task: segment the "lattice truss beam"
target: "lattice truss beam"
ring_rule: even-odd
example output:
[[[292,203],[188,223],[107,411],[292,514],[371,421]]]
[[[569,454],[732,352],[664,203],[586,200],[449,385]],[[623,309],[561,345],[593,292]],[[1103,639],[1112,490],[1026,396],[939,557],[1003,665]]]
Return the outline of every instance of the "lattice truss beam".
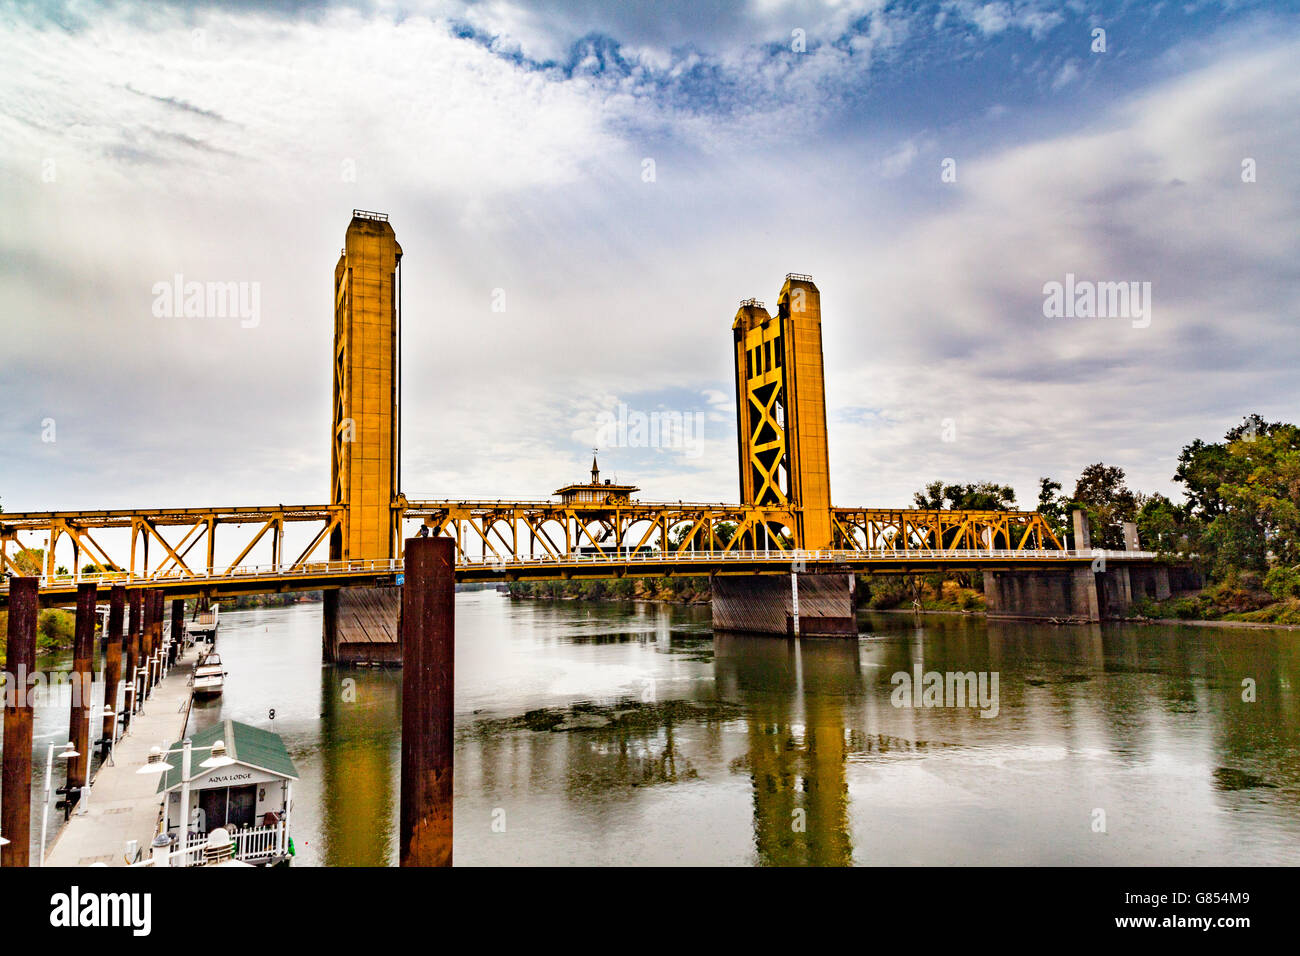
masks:
[[[331,447],[331,501],[336,504],[346,504],[351,480],[350,467],[351,461],[347,446],[353,439],[354,421],[352,417],[352,381],[349,372],[351,365],[349,353],[351,346],[350,328],[346,320],[351,306],[351,270],[347,268],[341,278],[336,296],[335,309],[335,346],[333,368],[333,431]]]
[[[858,509],[835,509],[831,513],[835,540],[846,544],[836,546],[867,551],[906,552],[916,550],[1062,550],[1064,546],[1039,512]]]
[[[739,551],[743,538],[759,526],[788,528],[793,524],[791,512],[781,509],[743,509],[739,507],[680,504],[576,507],[565,507],[552,502],[473,502],[427,501],[406,503],[401,513],[402,537],[410,536],[410,522],[419,521],[434,535],[453,538],[460,561],[558,560],[575,552],[613,559],[626,554],[667,554],[700,551]],[[789,550],[792,546],[786,541],[773,549]]]
[[[785,371],[782,359],[783,349],[778,323],[752,329],[746,337],[746,398],[749,408],[749,465],[753,474],[753,500],[760,505],[786,507],[789,497],[788,475],[789,457],[785,427]]]
[[[558,560],[574,552],[614,561],[623,555],[744,550],[755,530],[765,527],[772,551],[795,550],[793,511],[778,509],[706,504],[634,504],[627,506],[562,507],[552,502],[502,502],[424,501],[397,504],[403,539],[413,533],[412,522],[421,522],[431,534],[453,538],[460,561],[499,561]],[[1037,512],[968,512],[862,509],[834,509],[833,520],[836,550],[899,553],[928,550],[1060,550],[1063,545]]]
[[[344,507],[320,505],[292,506],[279,505],[264,507],[167,509],[75,512],[0,513],[0,570],[22,576],[36,571],[50,579],[62,564],[72,573],[90,563],[130,581],[222,575],[251,563],[291,571],[300,570],[310,562],[325,560],[330,533],[344,520]],[[302,549],[288,562],[286,525],[295,526],[294,543]]]
[[[290,573],[327,559],[330,534],[345,520],[345,508],[333,505],[0,514],[0,569],[16,574],[40,573],[51,578],[61,564],[75,570],[92,563],[132,581],[222,575],[253,565]],[[543,502],[398,501],[394,506],[394,519],[405,538],[422,523],[434,534],[453,538],[460,561],[557,561],[575,552],[613,562],[623,555],[677,554],[691,551],[740,552],[761,528],[772,551],[797,550],[792,510],[721,504],[664,503],[582,507]],[[1061,550],[1063,544],[1036,512],[968,512],[838,508],[833,511],[835,549],[890,554],[913,551],[970,550]],[[288,527],[296,528],[292,550],[286,540]]]

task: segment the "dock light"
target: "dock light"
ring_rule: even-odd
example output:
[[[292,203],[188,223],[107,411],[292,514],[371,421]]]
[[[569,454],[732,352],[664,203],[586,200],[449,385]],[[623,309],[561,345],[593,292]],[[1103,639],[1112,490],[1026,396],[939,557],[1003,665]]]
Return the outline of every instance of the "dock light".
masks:
[[[45,785],[45,798],[42,814],[41,834],[39,866],[45,867],[49,810],[53,797],[54,790],[52,783],[56,744],[50,742],[48,752]],[[57,759],[66,761],[80,756],[72,742],[68,740],[57,755]],[[71,789],[66,791],[70,796]],[[71,804],[65,804],[65,808]]]
[[[164,760],[164,754],[159,746],[153,746],[150,750],[146,764],[138,768],[135,772],[140,775],[158,774],[165,773],[171,769],[171,765]]]
[[[211,756],[200,762],[199,766],[206,769],[213,769],[231,765],[236,761],[227,755],[226,750],[226,746],[223,740],[217,740],[211,747]]]

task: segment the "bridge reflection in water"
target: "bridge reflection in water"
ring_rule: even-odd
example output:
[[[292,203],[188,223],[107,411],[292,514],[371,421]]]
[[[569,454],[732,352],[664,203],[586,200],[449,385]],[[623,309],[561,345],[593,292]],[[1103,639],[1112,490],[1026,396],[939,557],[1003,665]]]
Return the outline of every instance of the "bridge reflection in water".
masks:
[[[1295,863],[1300,842],[1300,768],[1291,746],[1300,730],[1300,650],[1291,634],[1127,626],[1058,627],[957,617],[863,616],[872,636],[855,641],[750,639],[712,635],[707,608],[510,600],[492,591],[458,597],[456,855],[461,864],[541,863],[807,865],[956,863]],[[232,674],[220,706],[227,716],[264,723],[268,701],[302,776],[295,818],[301,864],[382,864],[394,860],[401,676],[394,671],[302,668],[302,654],[318,650],[319,605],[223,614],[222,650]],[[894,707],[892,674],[921,670],[998,672],[998,716],[981,718],[977,708]],[[1257,703],[1242,703],[1242,679],[1255,680]],[[1107,813],[1107,833],[1091,830],[1094,809]]]
[[[861,687],[862,671],[857,642],[840,640],[774,641],[767,638],[715,635],[715,669],[720,697],[742,704],[747,716],[749,752],[734,765],[748,772],[753,787],[755,845],[760,863],[778,865],[847,865],[852,863],[845,764],[849,750],[842,699],[855,696]]]

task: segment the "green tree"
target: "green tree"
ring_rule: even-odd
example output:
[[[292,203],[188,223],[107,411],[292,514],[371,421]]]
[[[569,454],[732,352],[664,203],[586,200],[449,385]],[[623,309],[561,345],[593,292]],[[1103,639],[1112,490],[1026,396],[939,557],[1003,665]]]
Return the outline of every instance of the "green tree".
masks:
[[[940,479],[927,484],[924,489],[914,494],[914,502],[917,508],[925,510],[1008,510],[1016,504],[1016,494],[1014,488],[987,481],[967,484],[944,484]]]
[[[1186,512],[1167,497],[1159,493],[1148,495],[1138,493],[1138,508],[1135,520],[1137,525],[1140,545],[1145,549],[1171,553],[1181,552],[1186,532]]]
[[[21,576],[39,576],[44,573],[44,559],[45,553],[44,549],[26,549],[11,555],[11,559],[18,568]]]
[[[1039,491],[1036,511],[1043,516],[1049,527],[1060,537],[1068,526],[1068,501],[1060,495],[1063,484],[1048,477],[1040,477],[1039,482]]]
[[[37,621],[38,647],[42,650],[50,650],[71,647],[75,629],[75,617],[66,610],[55,608],[47,608],[39,613]]]
[[[1084,511],[1088,517],[1093,546],[1110,549],[1122,549],[1124,545],[1122,527],[1124,522],[1134,520],[1138,508],[1137,497],[1127,486],[1125,473],[1122,468],[1099,462],[1088,466],[1081,472],[1072,497],[1071,506]]]
[[[1211,443],[1198,439],[1182,449],[1174,478],[1186,487],[1188,544],[1216,580],[1221,580],[1238,570],[1265,570],[1271,562],[1292,566],[1300,560],[1300,434],[1294,424],[1268,422],[1254,413],[1226,433],[1223,442]]]

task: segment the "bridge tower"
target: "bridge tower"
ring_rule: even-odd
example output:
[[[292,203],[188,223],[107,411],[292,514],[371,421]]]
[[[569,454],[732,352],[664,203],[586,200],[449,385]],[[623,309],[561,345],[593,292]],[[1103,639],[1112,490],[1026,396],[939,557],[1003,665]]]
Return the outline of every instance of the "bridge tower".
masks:
[[[793,542],[778,542],[779,524],[759,525],[740,542],[742,548],[823,550],[834,547],[822,349],[820,294],[810,275],[787,274],[773,315],[756,299],[743,300],[733,322],[741,505],[787,510]],[[792,566],[790,576],[713,574],[712,579],[712,617],[715,631],[822,636],[856,636],[853,600],[854,583],[850,575],[805,573]]]
[[[821,327],[820,292],[809,275],[788,274],[779,295],[777,313],[774,317],[755,298],[742,302],[733,323],[739,450],[740,497],[742,504],[787,508],[793,512],[795,545],[805,549],[823,549],[833,546]],[[754,541],[756,549],[768,546],[765,541]]]
[[[334,273],[333,420],[331,442],[331,504],[344,506],[343,517],[330,538],[330,560],[389,559],[399,557],[399,529],[392,505],[399,492],[400,458],[399,354],[401,249],[386,214],[354,210]],[[326,660],[344,662],[398,662],[396,615],[398,590],[392,588],[326,591],[324,649]]]
[[[331,450],[331,503],[346,506],[345,519],[331,543],[331,559],[380,559],[397,557],[397,535],[391,504],[397,493],[400,429],[398,401],[398,341],[400,265],[402,251],[386,215],[355,209],[334,274],[333,424]]]

